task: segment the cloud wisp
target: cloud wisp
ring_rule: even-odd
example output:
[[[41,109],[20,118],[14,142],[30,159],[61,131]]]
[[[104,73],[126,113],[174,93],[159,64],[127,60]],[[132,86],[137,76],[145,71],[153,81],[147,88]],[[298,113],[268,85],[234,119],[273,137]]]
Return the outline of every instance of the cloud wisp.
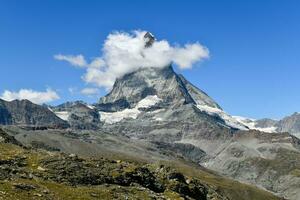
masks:
[[[78,67],[86,67],[87,65],[87,63],[83,55],[79,55],[75,56],[71,55],[67,55],[57,54],[59,55],[55,55],[54,57],[56,60],[65,61],[69,62],[71,65]]]
[[[80,91],[81,94],[86,96],[91,97],[95,95],[98,95],[100,91],[99,90],[98,88],[85,88]]]
[[[35,91],[30,89],[20,89],[20,90],[16,92],[14,91],[5,90],[0,97],[2,99],[7,101],[11,101],[17,99],[21,100],[24,99],[30,100],[32,102],[38,104],[48,103],[52,101],[60,99],[59,95],[54,91],[50,89],[48,89],[44,92]]]
[[[112,87],[116,79],[126,74],[134,71],[140,68],[154,67],[161,68],[168,66],[173,63],[181,69],[187,69],[192,68],[193,64],[209,57],[209,53],[208,49],[199,43],[187,44],[183,46],[171,46],[167,40],[157,40],[150,46],[144,45],[149,41],[144,37],[147,31],[135,31],[132,33],[120,32],[116,32],[109,34],[104,42],[102,50],[102,55],[93,59],[89,62],[81,55],[74,56],[72,55],[64,55],[60,54],[54,56],[55,59],[69,62],[72,65],[78,67],[85,68],[86,71],[82,78],[85,82],[94,84],[94,85],[108,89]]]

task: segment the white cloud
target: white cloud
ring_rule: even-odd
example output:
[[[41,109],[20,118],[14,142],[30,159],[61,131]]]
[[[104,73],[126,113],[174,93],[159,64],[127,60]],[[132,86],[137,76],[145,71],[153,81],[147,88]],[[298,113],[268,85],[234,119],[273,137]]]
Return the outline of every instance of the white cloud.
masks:
[[[87,63],[83,55],[79,55],[75,56],[71,55],[67,55],[57,54],[59,55],[54,55],[54,57],[56,60],[65,61],[69,62],[71,65],[79,67],[87,67]]]
[[[99,94],[99,89],[97,88],[85,88],[81,90],[81,94],[89,96],[91,96]]]
[[[93,68],[100,68],[105,66],[105,62],[102,58],[96,57],[98,58],[94,58],[90,64],[89,63],[88,67]]]
[[[86,73],[81,77],[85,82],[94,84],[99,87],[104,87],[108,89],[112,87],[116,79],[126,74],[134,71],[140,68],[154,67],[161,68],[168,66],[173,63],[181,69],[186,69],[191,68],[193,64],[209,57],[209,53],[208,49],[199,43],[187,44],[182,47],[178,45],[174,46],[170,45],[167,40],[157,40],[149,47],[144,47],[147,41],[144,37],[147,31],[134,31],[132,34],[123,32],[116,32],[109,34],[104,43],[101,56],[95,58],[89,63],[87,63],[82,55],[74,56],[62,56],[64,55],[55,56],[56,59],[65,60],[76,66],[86,67]],[[74,62],[74,58],[78,58],[82,62]]]
[[[44,92],[35,91],[30,89],[22,89],[17,92],[13,91],[5,90],[0,97],[0,98],[5,100],[7,101],[11,101],[17,99],[21,100],[24,99],[30,100],[32,102],[37,104],[41,104],[50,102],[56,100],[60,98],[58,94],[54,91],[50,89],[48,89]]]
[[[182,69],[184,69],[191,68],[194,63],[198,61],[202,58],[207,58],[209,54],[209,53],[208,49],[203,49],[203,47],[198,43],[194,43],[196,44],[188,44],[183,48],[176,48],[173,56],[174,63],[175,63]]]

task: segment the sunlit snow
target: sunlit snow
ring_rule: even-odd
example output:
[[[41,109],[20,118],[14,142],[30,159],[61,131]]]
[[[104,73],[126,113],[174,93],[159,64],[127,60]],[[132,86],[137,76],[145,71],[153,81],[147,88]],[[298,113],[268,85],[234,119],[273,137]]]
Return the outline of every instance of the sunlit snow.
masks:
[[[61,118],[63,120],[67,121],[69,116],[69,112],[65,111],[56,111],[58,112],[53,112],[55,113],[57,117]]]
[[[243,130],[248,130],[244,125],[234,118],[222,110],[218,108],[214,107],[212,107],[205,105],[199,105],[198,103],[197,108],[200,110],[205,112],[210,115],[216,115],[218,116],[225,121],[226,125],[230,126],[231,127]]]
[[[162,100],[155,95],[150,95],[138,102],[136,106],[133,108],[129,109],[125,109],[121,111],[115,112],[99,112],[100,114],[100,119],[106,123],[111,124],[118,122],[126,118],[129,118],[136,119],[137,117],[141,112],[139,109],[140,108],[147,108],[152,106]]]
[[[274,126],[268,127],[263,128],[257,127],[256,126],[257,123],[255,119],[247,118],[239,116],[233,116],[236,120],[248,127],[250,128],[248,129],[258,130],[263,132],[274,133],[278,131],[276,131],[277,127]]]

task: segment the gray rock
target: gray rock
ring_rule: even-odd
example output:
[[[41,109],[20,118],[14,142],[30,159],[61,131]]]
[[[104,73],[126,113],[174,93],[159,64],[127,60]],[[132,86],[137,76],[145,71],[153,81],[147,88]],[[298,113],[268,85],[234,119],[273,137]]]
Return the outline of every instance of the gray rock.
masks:
[[[276,124],[279,122],[276,120],[266,118],[258,120],[256,120],[256,122],[255,127],[262,128],[266,128],[276,126]]]
[[[60,119],[52,112],[48,109],[42,106],[33,103],[27,100],[16,100],[9,102],[0,99],[0,124],[7,125],[12,125],[27,126],[38,127],[61,128],[66,128],[69,126],[67,122]]]
[[[74,102],[69,102],[53,107],[52,105],[51,109],[54,113],[59,112],[67,112],[68,114],[68,122],[72,128],[77,129],[81,129],[94,130],[99,128],[102,124],[100,120],[99,112],[85,104],[85,103],[78,101]]]
[[[277,129],[280,133],[281,132],[300,133],[300,113],[295,113],[290,116],[288,116],[279,121],[276,125],[279,128]]]

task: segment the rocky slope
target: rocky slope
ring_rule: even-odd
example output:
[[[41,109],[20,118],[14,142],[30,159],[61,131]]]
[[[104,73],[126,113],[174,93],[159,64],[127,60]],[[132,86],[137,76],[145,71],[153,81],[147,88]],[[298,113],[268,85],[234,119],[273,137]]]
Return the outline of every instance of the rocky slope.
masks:
[[[57,116],[63,120],[67,121],[71,127],[71,128],[76,129],[83,129],[92,130],[99,129],[99,126],[100,128],[102,124],[100,121],[99,111],[98,113],[93,107],[86,104],[83,102],[77,101],[75,102],[68,102],[57,106],[53,106],[49,107]]]
[[[288,116],[278,121],[275,126],[277,127],[277,131],[282,132],[288,132],[292,134],[293,134],[299,138],[300,138],[300,113],[297,113],[297,112],[289,116]]]
[[[16,100],[9,102],[0,99],[0,124],[5,125],[10,125],[29,126],[38,128],[39,127],[62,128],[66,128],[69,126],[67,122],[59,118],[52,112],[46,108],[42,106],[34,104],[27,100]]]
[[[201,164],[211,169],[218,171],[227,176],[229,176],[238,180],[257,185],[275,193],[275,194],[283,196],[289,199],[299,199],[300,195],[300,177],[298,172],[300,171],[300,140],[295,137],[288,134],[270,133],[264,133],[252,130],[254,131],[239,132],[234,136],[232,141],[229,145],[225,145],[217,150],[208,161]]]
[[[249,199],[255,199],[260,200],[266,199],[275,200],[279,198],[265,191],[217,176],[205,171],[197,166],[188,165],[181,162],[173,163],[162,162],[150,163],[135,159],[121,159],[116,160],[111,153],[109,158],[100,157],[86,158],[81,158],[74,154],[57,153],[38,149],[25,149],[8,141],[4,144],[1,140],[0,145],[1,152],[0,157],[0,199],[14,200],[19,199],[131,199],[177,199],[222,200]],[[1,137],[5,138],[10,137],[4,131],[0,129]]]

